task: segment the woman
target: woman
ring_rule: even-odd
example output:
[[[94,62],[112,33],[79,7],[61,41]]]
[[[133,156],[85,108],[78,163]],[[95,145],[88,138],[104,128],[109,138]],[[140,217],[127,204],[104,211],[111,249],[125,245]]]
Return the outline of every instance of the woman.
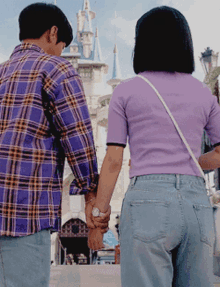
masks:
[[[115,88],[109,107],[108,132],[107,139],[108,150],[102,166],[96,200],[94,204],[102,213],[107,210],[122,163],[123,151],[128,139],[131,157],[130,184],[123,200],[120,222],[121,276],[122,287],[146,286],[165,287],[173,286],[184,287],[209,287],[213,286],[213,257],[214,225],[212,209],[207,194],[204,181],[197,167],[193,161],[163,106],[152,88],[142,78],[136,77],[124,81]],[[142,16],[137,22],[133,64],[135,73],[146,77],[159,91],[172,113],[196,157],[203,169],[214,169],[220,167],[220,109],[217,100],[206,86],[191,75],[194,70],[194,62],[193,47],[190,30],[187,22],[183,15],[175,9],[164,6],[153,9]],[[204,128],[215,148],[212,152],[201,156],[201,141]],[[101,244],[99,228],[93,230],[89,243],[92,248],[100,248]]]

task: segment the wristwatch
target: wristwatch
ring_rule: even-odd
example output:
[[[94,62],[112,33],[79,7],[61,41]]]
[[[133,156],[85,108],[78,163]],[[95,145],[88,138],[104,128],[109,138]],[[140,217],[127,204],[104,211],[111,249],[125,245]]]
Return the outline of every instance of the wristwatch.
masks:
[[[103,216],[106,214],[101,212],[100,211],[97,207],[93,207],[92,211],[92,215],[95,217]]]

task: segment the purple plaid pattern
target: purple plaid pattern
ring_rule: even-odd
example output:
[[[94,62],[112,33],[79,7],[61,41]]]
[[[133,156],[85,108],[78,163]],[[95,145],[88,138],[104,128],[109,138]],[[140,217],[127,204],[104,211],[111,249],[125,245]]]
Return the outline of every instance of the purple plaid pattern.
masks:
[[[96,190],[98,181],[97,162],[90,117],[80,77],[68,61],[59,57],[46,54],[41,48],[35,45],[23,43],[16,47],[9,60],[0,66],[0,236],[24,236],[32,234],[46,228],[52,227],[56,230],[61,230],[58,222],[61,216],[61,202],[64,160],[66,156],[75,178],[70,189],[70,194],[84,194]],[[56,129],[60,134],[60,145],[51,133],[49,123],[44,113],[42,102],[42,89],[45,90],[50,100],[50,112],[53,116],[53,122]]]

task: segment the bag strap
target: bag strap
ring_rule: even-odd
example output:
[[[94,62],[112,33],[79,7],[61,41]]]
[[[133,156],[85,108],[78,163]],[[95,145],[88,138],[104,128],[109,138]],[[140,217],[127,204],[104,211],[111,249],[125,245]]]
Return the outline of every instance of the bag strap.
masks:
[[[158,91],[152,83],[146,78],[140,75],[138,75],[136,76],[141,78],[149,84],[155,92],[160,100],[164,106],[174,125],[181,138],[185,145],[189,153],[194,161],[200,172],[205,181],[209,191],[208,195],[210,196],[212,193],[211,188],[209,182],[210,181],[207,181],[204,173],[196,158],[191,149],[184,136],[181,131],[179,127],[170,110],[166,104],[164,100]]]

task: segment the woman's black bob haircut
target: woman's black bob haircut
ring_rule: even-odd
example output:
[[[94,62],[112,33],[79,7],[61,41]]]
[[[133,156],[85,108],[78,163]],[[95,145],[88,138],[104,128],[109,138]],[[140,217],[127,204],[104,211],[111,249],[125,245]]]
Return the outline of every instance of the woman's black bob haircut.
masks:
[[[57,43],[62,42],[66,43],[66,48],[70,44],[73,38],[72,28],[66,16],[56,5],[44,3],[35,3],[28,6],[22,10],[19,16],[19,29],[20,27],[19,40],[21,41],[27,39],[38,39],[48,30],[52,28],[52,26],[57,26],[58,30],[58,39]]]
[[[161,6],[153,9],[146,13],[137,21],[135,34],[136,32],[133,62],[133,67],[136,74],[146,71],[159,71],[187,73],[192,74],[195,69],[193,44],[189,26],[184,16],[177,10],[173,8],[165,6]]]

